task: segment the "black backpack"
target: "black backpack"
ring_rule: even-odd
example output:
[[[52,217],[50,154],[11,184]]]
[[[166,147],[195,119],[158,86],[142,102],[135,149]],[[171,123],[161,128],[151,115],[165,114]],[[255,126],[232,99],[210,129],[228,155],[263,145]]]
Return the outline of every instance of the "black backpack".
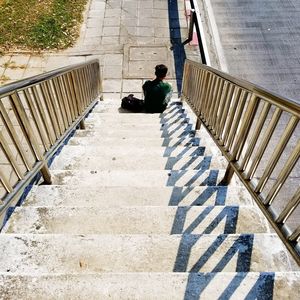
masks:
[[[136,98],[135,98],[133,94],[129,94],[128,96],[124,97],[121,101],[121,107],[124,109],[129,110],[133,112],[141,112],[144,108],[144,101],[140,99]]]

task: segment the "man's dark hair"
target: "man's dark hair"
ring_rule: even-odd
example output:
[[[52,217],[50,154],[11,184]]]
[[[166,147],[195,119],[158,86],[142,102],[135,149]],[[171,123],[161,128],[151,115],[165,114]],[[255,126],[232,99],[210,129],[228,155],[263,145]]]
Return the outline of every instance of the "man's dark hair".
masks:
[[[155,74],[158,78],[162,78],[166,77],[166,75],[168,71],[167,65],[166,67],[164,64],[159,64],[161,65],[157,65],[155,68]]]

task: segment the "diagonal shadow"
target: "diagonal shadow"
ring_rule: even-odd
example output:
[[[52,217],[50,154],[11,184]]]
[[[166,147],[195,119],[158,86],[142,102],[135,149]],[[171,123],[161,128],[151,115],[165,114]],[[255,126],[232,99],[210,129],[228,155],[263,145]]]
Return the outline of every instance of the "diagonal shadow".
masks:
[[[170,170],[179,170],[179,169],[175,167],[180,164],[180,162],[184,159],[188,159],[188,160],[184,162],[184,164],[180,166],[180,169],[188,169],[186,168],[193,169],[203,169],[208,170],[210,166],[212,157],[206,156],[202,156],[198,155],[200,156],[185,156],[169,157],[166,163],[165,169]]]
[[[172,227],[171,234],[191,234],[209,215],[214,209],[214,206],[209,206],[204,209],[186,229],[183,228],[186,222],[187,215],[192,206],[187,207],[178,207],[176,213]],[[225,206],[221,211],[211,222],[203,231],[202,234],[209,234],[213,232],[224,219],[225,221],[224,234],[232,234],[236,233],[236,228],[239,210],[239,207],[235,206]]]
[[[177,170],[173,171],[170,171],[166,186],[176,186],[176,183],[183,178],[187,174],[189,170]],[[217,180],[219,172],[219,170],[209,170],[209,174],[208,175],[202,182],[198,182],[197,185],[200,186],[214,186],[217,184]],[[203,175],[206,170],[202,169],[201,169],[194,172],[192,176],[193,177],[185,179],[187,180],[184,184],[184,186],[190,186],[197,183],[196,182],[201,176],[202,175]]]
[[[216,239],[212,243],[193,266],[188,271],[188,263],[192,249],[195,245],[200,239],[202,235],[184,234],[183,233],[178,250],[176,259],[173,270],[175,272],[200,272],[201,270],[208,261],[211,258],[227,239],[228,235],[224,234],[218,235]],[[235,255],[238,255],[237,259],[236,272],[249,272],[250,268],[254,236],[253,234],[242,234],[236,238],[231,246],[223,256],[216,266],[210,272],[221,272]]]
[[[203,205],[208,201],[210,200],[213,195],[215,195],[215,201],[214,205],[225,205],[225,201],[227,196],[228,187],[226,186],[207,186],[204,191],[200,194],[196,195],[196,198],[189,205],[193,206],[198,205]],[[194,191],[195,187],[174,187],[169,201],[169,206],[176,206],[180,205],[181,202],[188,198],[190,194]]]
[[[258,278],[255,282],[249,293],[242,299],[253,300],[255,299],[260,300],[273,300],[273,291],[274,285],[275,273],[271,272],[269,273],[260,273]],[[203,292],[209,285],[213,280],[217,273],[190,273],[188,277],[187,287],[185,291],[184,300],[196,300],[200,299]],[[235,293],[238,288],[247,277],[247,273],[237,273],[222,293],[217,299],[220,300],[228,300]]]

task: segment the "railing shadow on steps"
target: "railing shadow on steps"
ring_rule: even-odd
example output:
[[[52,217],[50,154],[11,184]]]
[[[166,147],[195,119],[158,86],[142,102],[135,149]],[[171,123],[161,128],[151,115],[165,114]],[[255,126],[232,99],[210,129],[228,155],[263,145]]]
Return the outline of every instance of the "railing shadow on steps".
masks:
[[[300,192],[299,183],[300,129],[299,125],[300,111],[300,105],[294,101],[281,97],[248,82],[236,78],[207,66],[187,60],[185,64],[181,99],[187,102],[197,118],[196,130],[202,125],[207,131],[229,163],[221,185],[228,184],[235,173],[248,190],[279,236],[283,241],[299,265],[300,263],[300,255],[299,244],[300,234],[299,213]]]
[[[77,127],[84,128],[84,119],[90,111],[96,104],[101,93],[101,82],[99,64],[98,60],[91,61],[65,67],[0,87],[0,142],[1,146],[0,159],[0,187],[1,199],[0,214],[2,227],[9,209],[17,204],[25,189],[37,176],[42,175],[45,183],[51,183],[51,178],[48,166],[52,158],[68,137]]]
[[[227,283],[222,285],[219,299],[228,299],[242,287],[243,289],[243,296],[247,299],[272,299],[275,280],[275,272],[261,272],[251,273],[252,281],[247,280],[247,290],[243,285],[250,272],[254,238],[254,234],[241,234],[228,241],[228,235],[236,234],[237,224],[239,213],[239,207],[235,205],[225,206],[228,186],[217,185],[217,176],[208,175],[202,182],[203,190],[199,193],[193,191],[195,187],[190,185],[194,184],[204,172],[210,169],[210,160],[206,161],[206,157],[203,148],[201,153],[195,151],[177,151],[183,145],[185,149],[201,147],[199,138],[195,138],[195,131],[189,127],[185,129],[186,133],[174,143],[172,137],[174,127],[184,124],[188,117],[180,106],[173,107],[166,113],[160,114],[161,129],[165,135],[162,142],[162,146],[166,147],[164,156],[168,158],[165,169],[171,172],[179,172],[172,162],[184,160],[185,164],[180,166],[180,174],[175,174],[175,179],[168,181],[166,185],[173,187],[169,205],[177,207],[170,235],[181,235],[173,272],[179,272],[188,273],[184,299],[200,299],[205,291],[215,285],[214,281],[229,264],[235,264],[235,272]],[[196,243],[207,245],[207,240],[202,241],[204,235],[214,233],[216,228],[222,228],[221,234],[211,241],[206,250],[201,255],[191,258],[191,254]],[[213,205],[207,206],[194,218],[188,222],[188,215],[193,206],[199,206],[211,204],[213,199]],[[191,176],[187,176],[184,186],[176,186],[176,184],[185,173],[187,169],[198,171]],[[210,260],[214,260],[214,266],[209,274],[202,271]],[[217,254],[226,241],[228,244],[221,256]],[[215,206],[219,206],[218,213],[214,215]],[[194,165],[195,159],[200,159],[201,163]],[[195,229],[197,233],[201,227],[200,234],[195,234]],[[173,112],[177,109],[177,114]]]

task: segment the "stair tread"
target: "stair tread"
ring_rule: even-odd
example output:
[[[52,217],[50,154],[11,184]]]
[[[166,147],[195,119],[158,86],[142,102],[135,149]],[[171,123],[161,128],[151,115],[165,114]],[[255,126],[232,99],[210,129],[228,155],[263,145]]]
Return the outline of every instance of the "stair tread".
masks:
[[[180,171],[172,170],[100,170],[94,169],[92,170],[51,170],[53,184],[61,185],[62,184],[74,185],[101,186],[145,186],[149,187],[153,186],[196,186],[200,185],[205,186],[214,186],[220,183],[225,174],[225,170],[178,170]]]
[[[227,168],[228,162],[224,157],[208,156],[203,156],[203,148],[193,148],[182,150],[180,154],[179,149],[166,149],[145,149],[141,151],[127,147],[117,148],[107,148],[99,153],[93,153],[95,150],[89,151],[84,148],[78,149],[76,146],[73,152],[69,147],[65,147],[60,154],[60,155],[55,158],[50,169],[119,169],[123,170],[130,169],[136,169],[151,170],[155,169],[170,170],[184,170],[188,169],[192,170],[223,169]],[[173,156],[173,152],[177,151],[178,156]]]
[[[285,299],[288,294],[289,300],[298,300],[299,295],[297,292],[300,288],[300,272],[290,272],[260,273],[256,272],[242,273],[190,273],[182,272],[180,273],[123,273],[81,274],[79,275],[67,274],[33,276],[29,274],[28,275],[18,276],[7,274],[0,275],[0,294],[6,295],[7,299],[59,299],[63,298],[72,299],[164,299],[194,299],[198,298],[209,299],[219,299],[222,295],[228,296],[232,299],[245,299],[249,294],[255,299],[262,295],[271,295],[275,299]]]
[[[269,272],[278,271],[299,271],[299,267],[293,264],[285,247],[276,234],[248,234],[244,235],[234,234],[217,235],[213,234],[195,235],[190,234],[178,235],[108,235],[103,235],[39,234],[5,234],[0,236],[0,251],[5,254],[0,257],[0,269],[2,273],[9,269],[11,274],[18,274],[73,273],[123,272],[184,272],[188,271],[197,272],[234,272],[265,271]],[[84,269],[80,266],[82,260],[88,267]]]
[[[137,207],[94,208],[70,207],[18,207],[2,231],[6,233],[63,233],[86,234],[159,234],[192,233],[196,234],[219,233],[263,233],[269,231],[268,226],[264,217],[256,207],[252,206],[247,207],[243,206],[202,206],[184,207],[158,206],[142,207]],[[79,220],[84,220],[84,222],[79,222]],[[251,221],[255,219],[255,223]]]
[[[134,206],[152,205],[157,206],[169,205],[174,206],[178,205],[182,206],[191,205],[253,205],[253,201],[251,197],[247,192],[245,188],[230,186],[199,186],[186,188],[176,187],[157,187],[154,189],[151,187],[117,187],[87,186],[89,187],[79,186],[50,185],[52,186],[34,186],[23,205],[46,206],[72,206],[97,207]]]

